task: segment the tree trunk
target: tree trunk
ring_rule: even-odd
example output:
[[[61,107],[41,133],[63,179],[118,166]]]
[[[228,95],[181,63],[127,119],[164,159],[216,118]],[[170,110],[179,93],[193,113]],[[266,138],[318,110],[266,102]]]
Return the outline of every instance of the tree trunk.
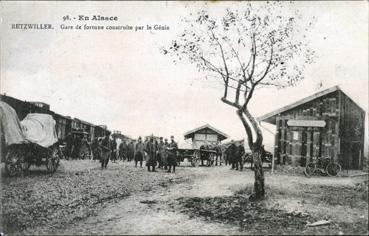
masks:
[[[252,152],[254,168],[254,179],[255,177],[254,186],[254,193],[250,197],[251,200],[258,200],[264,198],[265,194],[264,183],[264,175],[262,167],[262,156],[264,153],[262,149],[262,144],[263,138],[262,133],[256,121],[252,115],[251,115],[247,109],[238,109],[237,113],[242,122],[246,132],[248,140],[248,144]],[[256,140],[254,144],[253,139],[252,129],[256,134]],[[247,120],[244,118],[243,114],[246,116]],[[250,124],[246,121],[248,120]]]
[[[254,174],[254,179],[255,177],[254,184],[254,191],[253,195],[251,195],[250,199],[252,200],[256,200],[263,199],[265,195],[264,182],[264,175],[262,165],[262,160],[261,155],[262,155],[261,151],[253,151]]]

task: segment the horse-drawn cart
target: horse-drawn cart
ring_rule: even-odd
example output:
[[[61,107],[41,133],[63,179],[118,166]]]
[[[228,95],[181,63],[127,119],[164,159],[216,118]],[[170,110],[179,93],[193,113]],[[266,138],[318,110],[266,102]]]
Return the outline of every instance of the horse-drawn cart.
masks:
[[[208,166],[213,165],[216,157],[217,152],[212,150],[192,149],[177,149],[177,159],[178,165],[186,159],[190,162],[193,167],[195,167],[199,166],[202,160],[208,161],[207,162]]]
[[[55,172],[59,164],[60,154],[56,133],[55,126],[56,123],[52,116],[47,114],[31,113],[29,114],[20,122],[14,109],[7,104],[0,101],[0,119],[1,139],[2,141],[1,146],[6,148],[5,157],[5,170],[9,176],[15,176],[27,171],[32,164],[37,166],[46,165],[49,172]]]

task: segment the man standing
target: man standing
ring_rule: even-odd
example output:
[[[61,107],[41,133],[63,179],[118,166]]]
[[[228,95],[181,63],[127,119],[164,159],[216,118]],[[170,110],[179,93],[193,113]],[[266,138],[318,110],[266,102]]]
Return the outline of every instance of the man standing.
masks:
[[[90,146],[88,141],[87,136],[86,134],[83,134],[83,136],[81,140],[81,145],[80,152],[79,156],[83,159],[86,159],[87,156],[89,156],[90,150]]]
[[[111,148],[111,158],[114,163],[116,162],[116,158],[117,146],[116,137],[114,136],[113,135],[110,146]]]
[[[106,170],[108,164],[111,152],[109,135],[107,133],[101,143],[102,154],[101,155],[101,161],[100,159],[102,169],[105,168]]]
[[[98,138],[96,137],[92,140],[91,147],[93,160],[100,159],[99,149],[99,145]]]
[[[153,136],[152,138],[151,136],[150,141],[147,145],[146,150],[146,151],[148,154],[148,159],[146,163],[149,173],[150,171],[150,167],[152,167],[152,172],[155,172],[155,167],[157,163],[156,157],[157,153],[157,145]]]
[[[164,166],[164,162],[162,161],[164,161],[165,145],[163,141],[163,137],[160,137],[160,140],[158,146],[158,153],[157,157],[159,165],[159,168],[162,168]]]
[[[66,148],[66,155],[68,159],[71,158],[72,151],[73,141],[73,137],[71,132],[70,131],[66,137],[65,136]]]
[[[228,159],[231,165],[231,169],[235,169],[235,163],[237,152],[237,147],[234,142],[232,139],[231,144],[228,149]]]
[[[140,162],[140,167],[142,167],[142,165],[144,154],[144,143],[143,145],[142,140],[140,136],[138,139],[138,142],[136,144],[134,158],[135,163],[135,167],[137,167],[137,163]]]
[[[167,149],[169,146],[168,140],[169,139],[165,138],[163,148],[164,152],[163,150],[163,160],[164,170],[167,170],[168,166],[168,159],[167,161],[168,157]]]
[[[125,159],[123,159],[124,153],[124,145],[125,141],[123,140],[122,140],[119,145],[118,148],[118,159],[121,161]]]
[[[206,149],[205,144],[204,144],[200,146],[200,152],[201,166],[204,166],[204,160],[206,157],[206,153],[203,151]]]
[[[80,159],[80,152],[81,148],[82,140],[79,134],[75,134],[75,136],[73,140],[73,147],[72,154],[72,158],[76,160],[76,159]]]
[[[177,152],[178,146],[176,142],[174,140],[174,136],[171,136],[171,142],[168,147],[167,149],[168,151],[168,157],[167,159],[169,168],[167,172],[170,173],[171,171],[172,166],[173,168],[173,173],[175,173],[175,168],[177,164]]]
[[[127,154],[128,160],[129,162],[134,159],[135,149],[134,141],[132,140],[128,145],[128,156]]]
[[[236,170],[241,170],[242,172],[243,168],[243,162],[242,158],[245,153],[245,150],[243,145],[242,143],[238,145],[237,149],[237,153],[235,163]]]

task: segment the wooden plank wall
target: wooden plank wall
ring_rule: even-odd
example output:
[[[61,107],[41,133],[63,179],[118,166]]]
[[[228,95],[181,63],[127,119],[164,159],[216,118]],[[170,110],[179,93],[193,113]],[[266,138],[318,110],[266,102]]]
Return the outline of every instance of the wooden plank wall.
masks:
[[[344,93],[340,92],[341,100],[341,105],[340,128],[340,141],[341,151],[340,162],[344,169],[362,169],[363,165],[364,138],[365,116],[365,112],[359,107],[348,97]]]

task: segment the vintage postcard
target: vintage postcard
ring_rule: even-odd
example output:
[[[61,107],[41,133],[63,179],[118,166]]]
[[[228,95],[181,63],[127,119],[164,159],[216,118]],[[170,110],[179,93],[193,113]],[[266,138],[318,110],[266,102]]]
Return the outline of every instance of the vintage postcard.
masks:
[[[268,235],[273,234],[368,235],[368,1],[63,1],[0,1],[0,172],[1,176],[0,233],[4,235],[85,235],[95,234],[120,235]]]

